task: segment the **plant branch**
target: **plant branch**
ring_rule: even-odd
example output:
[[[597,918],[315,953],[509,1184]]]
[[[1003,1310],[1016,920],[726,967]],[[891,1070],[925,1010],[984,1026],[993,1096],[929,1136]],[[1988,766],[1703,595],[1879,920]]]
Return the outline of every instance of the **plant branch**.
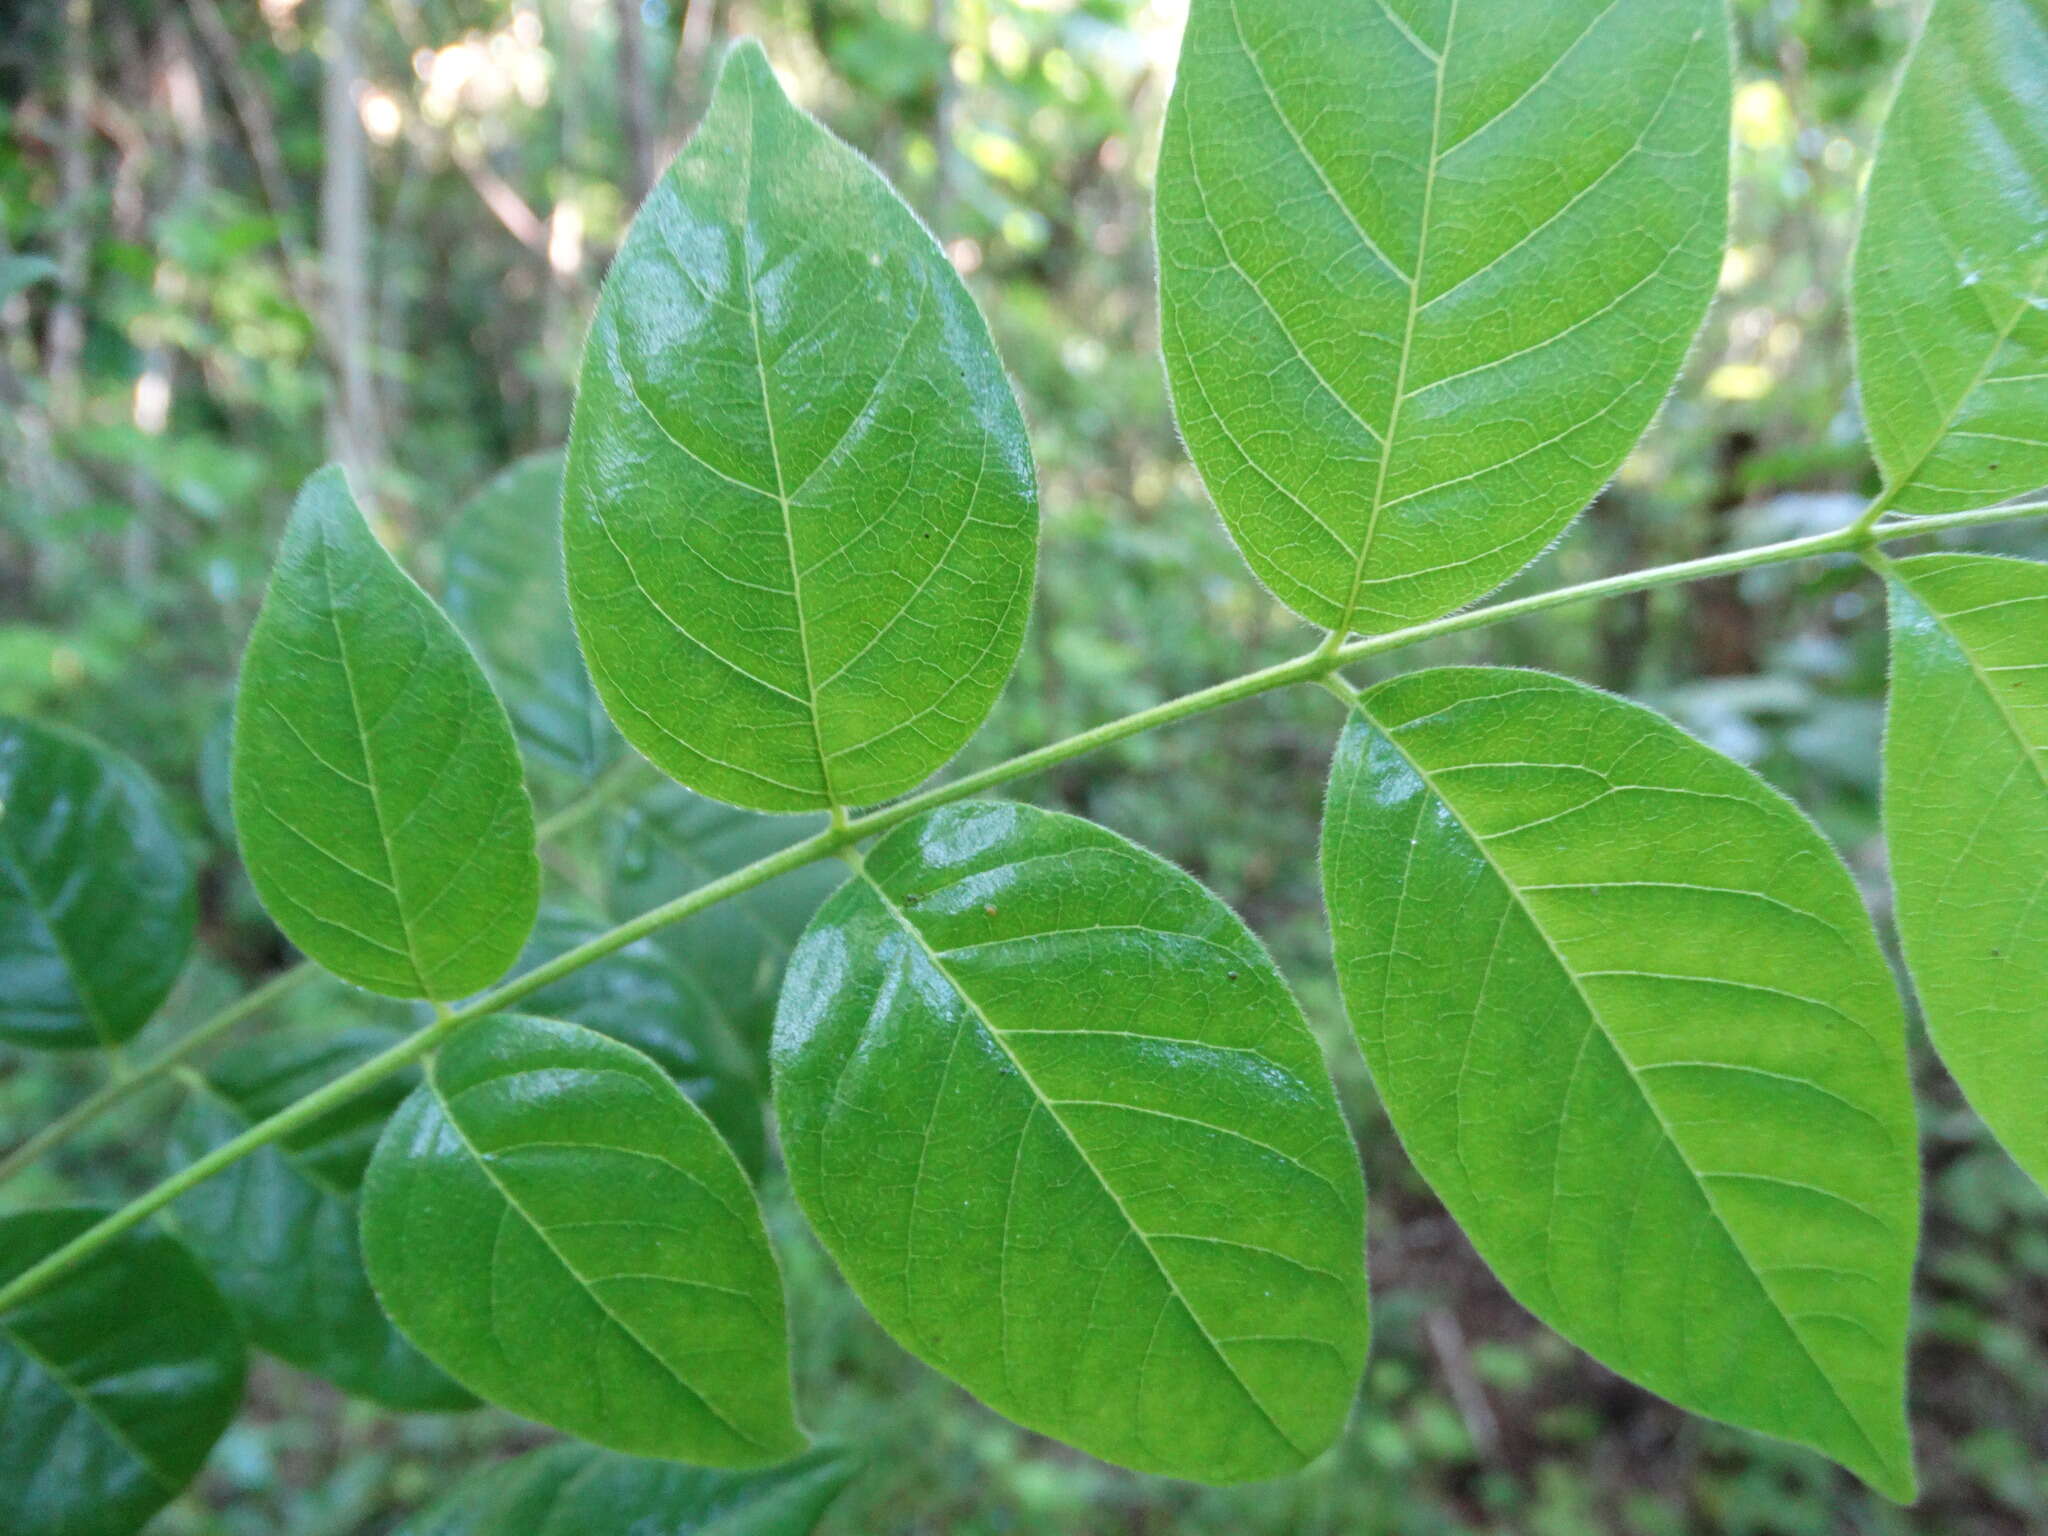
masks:
[[[1298,682],[1321,682],[1346,664],[1429,640],[1564,606],[1829,554],[1860,554],[1878,543],[2047,515],[2048,500],[1864,526],[1861,520],[1831,532],[1600,579],[1494,604],[1333,647],[1326,644],[1298,657],[1135,712],[850,819],[837,819],[822,831],[636,916],[448,1013],[409,1037],[214,1149],[55,1250],[0,1288],[2,1315],[106,1245],[241,1158],[307,1124],[370,1086],[419,1060],[470,1020],[506,1009],[528,995],[660,929],[799,867],[829,857],[939,805],[949,804],[1152,729]]]

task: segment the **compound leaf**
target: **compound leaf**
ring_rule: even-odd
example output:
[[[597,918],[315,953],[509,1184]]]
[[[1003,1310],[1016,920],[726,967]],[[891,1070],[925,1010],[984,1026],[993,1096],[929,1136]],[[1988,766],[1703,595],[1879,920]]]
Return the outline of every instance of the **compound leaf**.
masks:
[[[1915,1127],[1898,993],[1850,876],[1816,830],[1778,793],[1652,712],[1559,677],[1468,667],[1403,676],[1363,694],[1339,744],[1326,814],[1323,867],[1341,985],[1377,1087],[1411,1158],[1521,1303],[1603,1362],[1689,1409],[1822,1449],[1891,1499],[1911,1499],[1914,1478],[1902,1404],[1908,1301],[1919,1205]]]
[[[245,1351],[233,1316],[212,1283],[179,1243],[163,1233],[144,1230],[125,1234],[0,1318],[0,1503],[9,1536],[131,1536],[191,1481],[240,1404]],[[109,1214],[93,1207],[61,1207],[0,1216],[0,1282],[14,1277]]]
[[[1885,759],[1885,819],[1899,930],[1931,1038],[1973,1106],[2036,1183],[2048,1183],[2048,898],[2048,565],[1982,555],[1939,554],[1898,561],[1890,567],[1894,658]]]
[[[1724,0],[1291,0],[1193,0],[1163,139],[1157,205],[1163,344],[1176,412],[1198,470],[1253,571],[1311,622],[1336,630],[1387,630],[1443,614],[1505,581],[1555,538],[1621,463],[1670,388],[1716,284],[1726,223],[1731,62]]]
[[[1864,414],[1892,507],[1916,514],[1976,508],[2048,484],[2048,214],[2048,0],[1935,0],[1888,117],[1871,175],[1853,272],[1854,330]]]
[[[1017,1421],[1128,1467],[1215,1483],[1276,1476],[1306,1465],[1343,1429],[1368,1338],[1360,1170],[1318,1046],[1278,970],[1237,917],[1192,878],[1115,835],[1073,818],[1005,803],[941,809],[891,832],[866,856],[862,873],[821,908],[792,959],[776,1024],[774,1094],[792,1186],[804,1211],[870,1311],[907,1347]]]
[[[767,1471],[723,1472],[627,1457],[582,1446],[558,1444],[469,1476],[430,1510],[402,1527],[395,1536],[594,1536],[598,1533],[644,1536],[807,1536],[861,1465],[846,1451],[827,1447]]]
[[[473,1399],[414,1349],[384,1316],[365,1274],[358,1232],[358,1192],[370,1152],[383,1125],[412,1085],[396,1074],[283,1140],[261,1148],[186,1194],[173,1208],[179,1233],[208,1267],[255,1345],[356,1395],[401,1411],[473,1407]],[[210,1065],[181,1108],[170,1137],[174,1162],[182,1167],[281,1108],[398,1042],[404,1031],[368,1021],[336,1021],[331,1013],[312,1022],[255,1040]]]
[[[1024,631],[1035,563],[1036,491],[1023,423],[982,319],[942,251],[872,167],[787,101],[758,45],[745,41],[729,54],[704,123],[643,205],[607,281],[584,358],[564,494],[564,535],[571,606],[598,691],[630,743],[675,778],[720,800],[778,812],[878,801],[913,785],[951,757],[981,722],[1012,668]]]
[[[167,996],[190,952],[196,918],[193,875],[182,844],[155,785],[128,759],[70,732],[0,715],[0,1041],[33,1048],[111,1047],[135,1036]]]
[[[470,641],[505,704],[515,732],[532,766],[561,777],[570,788],[589,782],[616,758],[621,745],[582,664],[566,599],[561,548],[562,452],[531,455],[508,467],[477,492],[458,515],[447,544],[444,601],[451,618]]]
[[[750,1184],[708,1120],[652,1061],[628,1047],[574,1024],[499,1014],[464,1026],[427,1066],[425,1083],[394,1116],[378,1144],[363,1187],[362,1233],[369,1273],[386,1310],[423,1353],[485,1399],[611,1449],[711,1466],[748,1467],[783,1461],[805,1448],[791,1410],[787,1332],[779,1271]]]
[[[234,719],[233,801],[244,859],[260,898],[283,932],[311,958],[350,982],[392,996],[458,999],[494,981],[515,959],[533,921],[539,894],[534,822],[510,725],[473,655],[443,613],[392,560],[365,524],[338,466],[310,478],[292,510],[268,593],[244,658]]]

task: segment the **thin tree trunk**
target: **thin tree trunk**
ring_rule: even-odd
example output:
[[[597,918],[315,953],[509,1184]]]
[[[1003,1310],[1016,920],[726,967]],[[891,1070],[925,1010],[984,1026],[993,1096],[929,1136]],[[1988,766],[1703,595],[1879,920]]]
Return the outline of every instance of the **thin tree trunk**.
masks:
[[[701,115],[709,66],[723,24],[721,0],[687,0],[679,31],[679,39],[669,96],[669,119],[674,131],[663,137],[662,159],[672,156]]]
[[[84,342],[84,294],[88,283],[91,246],[89,206],[93,176],[90,118],[93,92],[91,45],[92,31],[92,0],[66,0],[64,15],[64,108],[58,145],[59,181],[62,211],[57,234],[58,295],[48,322],[46,361],[52,416],[60,428],[76,424],[82,408],[82,361]]]
[[[324,172],[321,192],[322,240],[328,329],[338,377],[338,390],[330,416],[330,449],[346,466],[357,495],[369,495],[382,452],[371,356],[371,315],[368,291],[370,212],[365,140],[357,105],[363,0],[327,0],[328,49],[323,107]]]
[[[625,190],[630,204],[638,207],[653,181],[653,111],[645,59],[641,0],[613,0],[617,28],[616,59],[621,105],[621,128],[627,162]]]

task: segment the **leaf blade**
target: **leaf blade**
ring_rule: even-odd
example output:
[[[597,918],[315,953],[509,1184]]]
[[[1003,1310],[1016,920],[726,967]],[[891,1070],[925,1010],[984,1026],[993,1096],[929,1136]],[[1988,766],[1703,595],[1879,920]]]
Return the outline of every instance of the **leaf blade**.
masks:
[[[634,1050],[577,1025],[500,1014],[464,1027],[428,1067],[425,1082],[386,1127],[363,1184],[363,1248],[373,1285],[389,1315],[423,1353],[483,1398],[612,1449],[711,1466],[762,1466],[799,1453],[805,1442],[792,1417],[781,1279],[751,1187],[712,1126],[656,1065]]]
[[[34,1049],[73,1049],[115,1046],[136,1035],[168,995],[190,951],[197,920],[193,872],[159,791],[133,762],[79,735],[0,715],[0,1040]]]
[[[774,1095],[794,1192],[863,1301],[897,1339],[1005,1414],[1108,1460],[1217,1483],[1276,1475],[1312,1460],[1344,1425],[1366,1338],[1362,1181],[1318,1048],[1278,972],[1242,923],[1194,880],[1114,835],[1067,816],[983,802],[935,812],[889,834],[864,860],[864,873],[823,906],[792,961],[777,1022]]]
[[[244,1370],[243,1347],[230,1312],[208,1279],[174,1238],[141,1230],[125,1235],[0,1320],[0,1501],[17,1536],[130,1536],[191,1481],[239,1404]],[[94,1207],[63,1207],[0,1215],[0,1277],[12,1278],[108,1213]]]
[[[1912,1496],[1903,1404],[1905,1331],[1918,1198],[1913,1116],[1897,993],[1851,880],[1815,831],[1782,797],[1650,712],[1557,677],[1460,667],[1402,677],[1365,693],[1339,745],[1325,833],[1326,896],[1346,1003],[1386,1107],[1412,1158],[1516,1298],[1594,1356],[1691,1410],[1818,1447],[1895,1500]]]
[[[2034,1181],[2048,1186],[2048,1126],[2042,1125],[2037,1088],[2048,1051],[2048,913],[2039,901],[2041,871],[2048,866],[2048,614],[2048,566],[1987,555],[1934,554],[1891,563],[1894,661],[1885,754],[1885,824],[1902,943],[1933,1043],[1978,1113]]]
[[[388,995],[446,1000],[465,996],[499,977],[518,954],[537,908],[539,877],[533,817],[508,719],[476,661],[448,619],[378,544],[356,507],[338,466],[311,477],[292,510],[270,588],[244,657],[235,713],[232,799],[245,862],[265,907],[288,937],[314,960],[348,981]]]
[[[565,486],[564,548],[578,633],[602,698],[632,744],[683,784],[730,803],[779,812],[872,802],[911,787],[957,751],[993,705],[1021,645],[1035,562],[1036,494],[1024,425],[978,310],[930,236],[872,168],[788,102],[756,43],[730,53],[703,125],[650,195],[607,282],[585,355]]]
[[[1438,0],[1422,5],[1340,0],[1277,8],[1195,0],[1164,134],[1157,211],[1163,342],[1177,418],[1213,499],[1254,572],[1289,606],[1323,628],[1384,630],[1437,617],[1501,583],[1538,554],[1580,512],[1641,434],[1676,374],[1714,288],[1725,228],[1730,75],[1727,14],[1719,0],[1639,7],[1588,0],[1534,7],[1503,0]]]
[[[1852,275],[1853,328],[1864,415],[1892,508],[1918,514],[1971,509],[2048,485],[2048,446],[2036,429],[2048,407],[2048,141],[2039,110],[2048,99],[2048,7],[2034,0],[1936,0],[1907,63],[1871,173]]]

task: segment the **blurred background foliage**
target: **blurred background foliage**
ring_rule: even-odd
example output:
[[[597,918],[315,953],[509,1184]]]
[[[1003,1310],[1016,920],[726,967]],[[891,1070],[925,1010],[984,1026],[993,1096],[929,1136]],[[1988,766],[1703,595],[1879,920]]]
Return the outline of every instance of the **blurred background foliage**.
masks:
[[[1031,421],[1044,492],[1043,576],[1026,658],[969,766],[1301,649],[1308,636],[1243,571],[1175,440],[1154,342],[1149,176],[1185,0],[12,0],[0,32],[0,708],[79,725],[140,758],[174,792],[203,863],[208,955],[153,1034],[165,1039],[285,958],[235,868],[217,777],[226,693],[292,491],[323,459],[342,457],[389,544],[436,589],[457,507],[505,463],[563,440],[584,322],[633,206],[694,119],[725,38],[758,34],[799,99],[878,163],[926,218],[986,306]],[[1400,1155],[1345,1035],[1324,950],[1314,848],[1334,701],[1296,689],[1068,764],[1018,792],[1102,820],[1183,863],[1234,901],[1271,944],[1326,1035],[1372,1182],[1376,1343],[1355,1422],[1343,1446],[1292,1482],[1215,1493],[1113,1471],[1014,1429],[911,1361],[862,1316],[768,1174],[763,1188],[790,1273],[803,1407],[818,1432],[865,1446],[871,1464],[827,1522],[834,1533],[1643,1533],[2024,1532],[2048,1529],[2048,1212],[1921,1052],[1929,1205],[1916,1315],[1915,1407],[1927,1494],[1915,1512],[1884,1509],[1813,1457],[1692,1420],[1614,1379],[1528,1319],[1490,1279]],[[1874,486],[1852,390],[1844,292],[1857,195],[1892,75],[1917,20],[1914,0],[1738,0],[1734,235],[1711,320],[1663,419],[1590,514],[1518,586],[1544,586],[1838,525]],[[1398,664],[1470,659],[1549,665],[1652,701],[1794,793],[1843,848],[1883,913],[1875,795],[1884,665],[1880,591],[1846,562],[1778,568],[1444,640]],[[362,1536],[385,1531],[467,1468],[542,1438],[493,1412],[397,1418],[270,1362],[200,1485],[158,1520],[162,1536]],[[160,1171],[171,1102],[149,1096],[16,1186],[25,1199],[132,1193]],[[95,1069],[0,1053],[0,1145],[82,1093]],[[368,1006],[337,988],[308,990],[287,1010],[315,1023]],[[557,859],[572,886],[606,863],[596,826]],[[1979,542],[2046,555],[2038,531]]]

